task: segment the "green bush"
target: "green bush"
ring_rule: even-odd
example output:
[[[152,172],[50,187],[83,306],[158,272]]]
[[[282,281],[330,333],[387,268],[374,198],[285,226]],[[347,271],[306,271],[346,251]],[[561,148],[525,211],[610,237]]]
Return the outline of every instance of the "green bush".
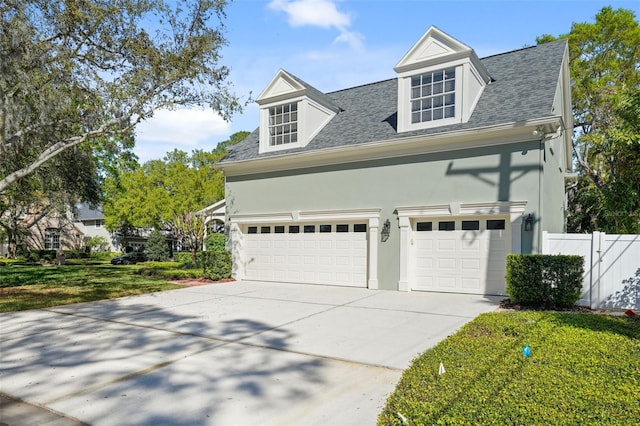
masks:
[[[230,252],[226,251],[206,251],[201,253],[203,263],[204,277],[213,280],[218,280],[230,277],[232,272],[232,261]]]
[[[149,236],[145,249],[148,259],[152,261],[166,261],[170,256],[170,252],[166,237],[158,230],[154,229]]]
[[[206,236],[205,243],[206,251],[226,251],[225,242],[225,234],[219,233],[212,233]]]
[[[529,306],[550,308],[555,307],[563,308],[573,306],[580,298],[582,287],[582,279],[584,272],[582,256],[566,255],[530,255],[510,254],[507,258],[506,278],[507,292],[510,298],[511,302]]]

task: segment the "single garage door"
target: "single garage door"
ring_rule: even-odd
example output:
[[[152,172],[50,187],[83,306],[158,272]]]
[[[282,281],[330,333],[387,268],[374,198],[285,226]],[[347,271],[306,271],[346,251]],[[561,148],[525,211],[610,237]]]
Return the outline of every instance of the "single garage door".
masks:
[[[243,253],[245,268],[245,278],[251,280],[322,284],[358,287],[367,287],[367,225],[363,223],[296,223],[294,224],[262,224],[245,226],[243,230]]]
[[[412,224],[414,240],[413,251],[413,265],[414,271],[412,286],[414,290],[478,294],[505,294],[506,257],[510,247],[509,223],[507,219],[492,217],[487,218],[469,217],[471,218],[414,220]]]

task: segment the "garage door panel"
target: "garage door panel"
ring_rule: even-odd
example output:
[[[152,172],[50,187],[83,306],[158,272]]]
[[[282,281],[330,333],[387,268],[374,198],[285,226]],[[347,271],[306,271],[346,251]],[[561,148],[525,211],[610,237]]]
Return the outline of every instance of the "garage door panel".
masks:
[[[437,240],[437,249],[440,251],[448,251],[452,252],[456,250],[456,239],[448,235],[446,239],[441,239]]]
[[[443,270],[448,270],[455,271],[456,269],[456,259],[454,258],[439,258],[438,261],[438,269]]]
[[[456,287],[456,277],[452,277],[440,276],[437,279],[438,287],[443,288],[451,289],[455,289]]]
[[[322,266],[331,266],[333,263],[333,258],[330,256],[319,256],[318,259],[318,264]]]
[[[481,270],[481,259],[466,258],[462,258],[464,259],[461,259],[461,269],[465,271],[472,271],[477,272]]]
[[[367,234],[351,232],[344,233],[332,232],[323,233],[317,232],[302,232],[303,224],[299,225],[300,233],[285,232],[290,229],[287,225],[283,234],[244,234],[243,239],[246,279],[273,281],[311,283],[319,283],[335,285],[366,287],[367,265]],[[262,225],[256,226],[262,233]],[[316,225],[314,230],[318,231],[320,227]]]
[[[455,220],[455,230],[442,231],[423,227],[419,232],[416,222],[428,219],[417,219],[413,222],[412,237],[413,243],[410,248],[412,263],[411,288],[416,290],[454,292],[481,294],[504,294],[505,290],[504,278],[506,265],[506,256],[510,249],[510,230],[486,230],[487,218],[465,218]],[[464,226],[478,226],[478,230],[462,230],[462,220],[468,221]],[[437,229],[438,218],[428,220],[435,224],[433,228]],[[447,218],[443,221],[451,222],[452,218]]]
[[[462,287],[463,289],[470,290],[478,290],[478,292],[481,288],[481,283],[480,279],[476,278],[463,278],[461,279]]]

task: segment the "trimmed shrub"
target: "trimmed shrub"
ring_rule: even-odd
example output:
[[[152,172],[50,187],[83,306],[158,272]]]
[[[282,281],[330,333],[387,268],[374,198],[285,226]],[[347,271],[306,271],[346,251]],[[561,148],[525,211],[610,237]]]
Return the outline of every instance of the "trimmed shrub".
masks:
[[[232,272],[232,261],[230,252],[226,251],[217,251],[206,251],[201,253],[204,273],[205,278],[213,280],[218,280],[230,277]]]
[[[576,304],[580,297],[582,289],[582,277],[584,273],[583,256],[567,255],[534,255],[508,254],[507,259],[506,277],[507,291],[511,302],[529,306],[549,308],[557,307],[562,308],[570,307]]]

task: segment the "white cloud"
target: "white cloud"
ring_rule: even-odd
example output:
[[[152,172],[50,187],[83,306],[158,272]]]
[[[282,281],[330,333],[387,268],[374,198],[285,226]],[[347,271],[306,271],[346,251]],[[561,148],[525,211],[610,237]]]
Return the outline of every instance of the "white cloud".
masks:
[[[355,49],[362,49],[364,37],[362,34],[350,30],[351,24],[351,16],[338,10],[337,6],[333,0],[272,0],[267,6],[274,10],[283,12],[287,15],[289,24],[293,27],[312,26],[328,29],[333,28],[337,29],[340,33],[334,41],[345,43]]]
[[[153,117],[142,122],[136,127],[136,147],[133,151],[139,156],[141,163],[151,159],[161,158],[168,152],[177,149],[188,151],[195,149],[213,149],[216,143],[227,138],[230,134],[230,124],[226,122],[215,112],[211,110],[191,109],[179,109],[175,110],[157,110]]]

